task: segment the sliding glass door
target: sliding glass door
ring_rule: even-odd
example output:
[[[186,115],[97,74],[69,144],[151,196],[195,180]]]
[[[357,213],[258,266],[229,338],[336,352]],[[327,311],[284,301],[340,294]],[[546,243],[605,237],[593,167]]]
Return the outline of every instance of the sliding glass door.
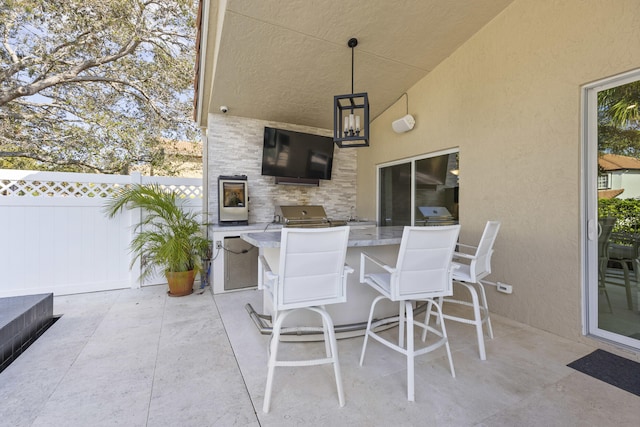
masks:
[[[458,218],[458,192],[459,154],[457,149],[421,156],[396,162],[380,165],[378,169],[378,223],[382,226],[431,225],[456,223]]]
[[[639,300],[640,258],[640,70],[586,86],[584,90],[583,148],[585,154],[584,158],[585,242],[585,305],[586,333],[640,350],[640,313],[638,305]]]
[[[412,165],[409,161],[405,163],[395,164],[380,168],[379,173],[379,195],[380,205],[379,219],[378,223],[382,226],[403,226],[412,224],[411,216],[412,172]]]

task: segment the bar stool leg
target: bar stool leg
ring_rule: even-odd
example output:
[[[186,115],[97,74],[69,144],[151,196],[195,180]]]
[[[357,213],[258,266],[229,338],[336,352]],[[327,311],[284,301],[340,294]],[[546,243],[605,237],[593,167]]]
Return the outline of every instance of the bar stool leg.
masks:
[[[474,317],[475,321],[473,322],[476,328],[476,332],[479,352],[480,358],[482,360],[486,360],[486,352],[484,342],[484,336],[481,313],[480,311],[478,293],[473,285],[467,285],[471,295],[472,300]]]
[[[362,346],[361,356],[359,364],[361,367],[363,364],[364,358],[368,341],[369,334],[371,330],[371,326],[373,318],[375,307],[378,302],[385,298],[382,296],[377,296],[372,303],[369,316],[368,321],[367,327],[364,335],[363,348]]]
[[[268,413],[270,408],[270,404],[274,374],[275,369],[277,362],[277,354],[281,333],[281,329],[284,319],[289,312],[280,312],[273,326],[272,335],[270,345],[270,351],[268,363],[268,369],[264,400],[263,405],[263,412]]]
[[[323,330],[325,346],[325,350],[327,357],[330,357],[332,353],[331,344],[331,343],[328,339],[329,335],[328,334],[328,327],[325,321],[324,320],[325,316],[321,314],[323,321]],[[326,310],[325,306],[319,306],[322,310]]]
[[[402,301],[400,302],[399,303],[399,330],[398,343],[399,347],[404,348],[405,323],[405,313],[406,309]]]
[[[434,300],[433,304],[436,308],[437,315],[440,321],[442,335],[445,340],[445,346],[447,354],[449,360],[450,370],[453,378],[456,378],[455,371],[453,361],[447,334],[442,311],[442,309]]]
[[[490,317],[486,295],[486,293],[482,281],[478,281],[478,286],[480,291],[480,295],[482,306],[486,312],[486,321],[488,332],[489,338],[492,339],[494,338],[491,322]]]
[[[330,353],[326,355],[331,358],[334,366],[334,370],[340,407],[343,407],[345,404],[344,391],[341,376],[341,372],[338,354],[337,344],[337,340],[335,335],[334,326],[331,318],[327,312],[321,309],[320,313],[323,319],[323,322],[325,333],[324,337],[325,341],[329,343]]]
[[[407,357],[407,392],[409,401],[415,401],[414,368],[415,363],[414,340],[414,326],[413,309],[411,301],[404,301],[404,308],[406,313],[407,333],[407,347],[406,351]]]

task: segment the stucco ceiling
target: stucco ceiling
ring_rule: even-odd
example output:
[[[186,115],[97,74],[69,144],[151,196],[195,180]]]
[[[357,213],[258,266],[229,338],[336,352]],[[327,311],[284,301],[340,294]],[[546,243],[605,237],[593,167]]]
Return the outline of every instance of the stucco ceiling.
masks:
[[[352,36],[360,42],[355,49],[354,92],[368,92],[372,119],[389,107],[408,89],[445,59],[510,4],[511,0],[260,0],[203,0],[202,34],[197,119],[201,126],[207,126],[207,112],[220,114],[220,105],[228,106],[231,115],[332,129],[333,95],[351,93],[351,50],[346,43]]]

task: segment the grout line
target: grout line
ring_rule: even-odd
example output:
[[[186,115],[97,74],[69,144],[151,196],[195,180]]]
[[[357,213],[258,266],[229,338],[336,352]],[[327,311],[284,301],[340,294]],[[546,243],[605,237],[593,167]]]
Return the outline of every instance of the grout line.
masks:
[[[83,352],[92,338],[107,316],[121,295],[121,291],[118,291],[118,297],[114,299],[100,320],[90,334],[87,335],[84,342],[64,373],[60,377],[60,378],[56,383],[52,390],[43,402],[39,412],[33,420],[32,425],[42,414],[42,412],[49,402],[51,398],[57,391],[62,383],[76,363],[79,357]],[[64,318],[64,313],[60,314],[61,313],[55,314],[54,312],[54,316],[59,316],[60,320]],[[60,326],[57,327],[62,327],[62,322],[54,322]],[[54,308],[55,306],[55,298],[54,300]],[[55,328],[55,324],[51,326]]]
[[[156,349],[156,355],[153,367],[151,386],[149,396],[149,401],[147,407],[147,413],[145,425],[146,427],[149,423],[149,419],[151,411],[151,403],[152,401],[155,383],[156,373],[160,350],[160,346],[162,334],[164,327],[165,322],[166,306],[168,295],[165,293],[163,293],[162,317],[160,330],[158,335],[158,339]]]
[[[232,344],[223,318],[220,313],[220,310],[212,290],[210,287],[211,295],[212,299],[217,311],[225,333],[228,343],[236,364],[239,373],[242,379],[244,387],[254,412],[258,426],[261,426],[260,420],[258,416],[254,402],[248,389],[247,383],[239,364],[235,351]]]

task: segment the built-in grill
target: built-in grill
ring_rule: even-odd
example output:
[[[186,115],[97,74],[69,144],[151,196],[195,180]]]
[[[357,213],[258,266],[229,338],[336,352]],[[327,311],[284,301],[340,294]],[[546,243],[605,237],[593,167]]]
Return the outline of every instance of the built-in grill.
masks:
[[[431,226],[438,225],[453,225],[458,223],[451,214],[447,208],[439,206],[421,206],[417,208],[423,216],[423,220],[416,220],[416,224]]]
[[[334,227],[347,225],[346,220],[333,220],[328,218],[323,207],[318,205],[294,205],[292,206],[279,206],[279,211],[280,219],[285,227],[308,228]]]

